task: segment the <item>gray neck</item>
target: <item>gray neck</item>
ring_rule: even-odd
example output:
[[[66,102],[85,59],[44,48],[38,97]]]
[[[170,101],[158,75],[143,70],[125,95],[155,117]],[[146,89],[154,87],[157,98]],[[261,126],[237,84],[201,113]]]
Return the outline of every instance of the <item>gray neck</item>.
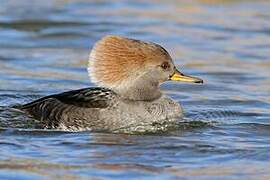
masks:
[[[134,81],[132,85],[123,87],[123,88],[114,89],[115,92],[119,94],[121,98],[128,100],[139,101],[151,101],[159,98],[162,94],[159,87],[159,83],[157,83],[146,81]]]

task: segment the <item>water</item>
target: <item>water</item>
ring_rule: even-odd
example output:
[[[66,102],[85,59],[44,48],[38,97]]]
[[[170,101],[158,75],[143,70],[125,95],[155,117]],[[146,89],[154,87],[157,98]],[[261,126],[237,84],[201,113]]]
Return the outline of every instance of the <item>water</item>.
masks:
[[[106,1],[68,0],[25,1],[13,0],[0,0],[0,138],[0,179],[10,179],[59,178],[66,179],[83,178],[152,178],[175,178],[184,177],[188,179],[200,178],[207,179],[227,178],[232,179],[270,179],[270,111],[270,10],[270,3],[266,1],[197,0],[193,1],[120,1],[114,2]],[[205,81],[205,85],[197,85],[168,82],[162,86],[163,91],[182,103],[188,121],[176,130],[161,134],[133,135],[81,132],[75,133],[29,129],[27,122],[32,120],[15,111],[10,111],[7,106],[24,103],[49,94],[92,86],[88,79],[86,67],[89,50],[95,41],[107,34],[117,34],[162,44],[171,54],[180,70],[186,73],[200,77]]]

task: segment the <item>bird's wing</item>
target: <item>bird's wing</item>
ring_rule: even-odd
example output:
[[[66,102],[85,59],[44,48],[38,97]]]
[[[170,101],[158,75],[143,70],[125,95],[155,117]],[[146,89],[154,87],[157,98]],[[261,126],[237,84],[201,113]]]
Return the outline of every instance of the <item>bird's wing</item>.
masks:
[[[65,92],[48,96],[42,98],[37,100],[21,106],[20,109],[26,109],[43,104],[44,102],[46,105],[46,101],[57,100],[64,104],[69,105],[86,108],[106,108],[109,104],[111,99],[115,98],[115,93],[112,91],[106,88],[94,87],[96,88],[87,88]]]

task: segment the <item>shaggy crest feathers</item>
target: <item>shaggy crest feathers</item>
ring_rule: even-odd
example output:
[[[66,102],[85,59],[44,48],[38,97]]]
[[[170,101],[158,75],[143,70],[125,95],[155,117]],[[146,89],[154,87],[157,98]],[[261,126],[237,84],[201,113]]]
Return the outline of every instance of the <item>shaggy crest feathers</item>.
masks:
[[[111,88],[116,87],[131,80],[133,80],[134,76],[139,75],[143,70],[149,66],[157,65],[165,59],[171,58],[167,51],[164,48],[157,44],[126,38],[125,37],[109,35],[104,37],[95,44],[90,54],[89,59],[89,65],[88,70],[91,81],[101,86]]]

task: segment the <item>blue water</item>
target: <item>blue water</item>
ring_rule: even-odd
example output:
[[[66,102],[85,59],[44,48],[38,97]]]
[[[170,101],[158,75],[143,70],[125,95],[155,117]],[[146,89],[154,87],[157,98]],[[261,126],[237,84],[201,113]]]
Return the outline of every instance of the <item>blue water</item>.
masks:
[[[0,0],[0,149],[0,179],[51,179],[128,178],[168,179],[172,178],[201,179],[270,179],[270,36],[270,2],[264,1],[197,0],[193,1],[129,1],[47,0],[25,1],[15,0]],[[116,34],[159,43],[168,50],[181,71],[204,79],[205,84],[201,85],[168,82],[162,86],[163,91],[181,103],[185,111],[186,122],[176,130],[160,134],[135,135],[82,132],[76,133],[30,129],[32,119],[8,108],[8,106],[25,103],[46,95],[84,87],[93,86],[89,81],[86,69],[89,51],[95,41],[108,34]]]

